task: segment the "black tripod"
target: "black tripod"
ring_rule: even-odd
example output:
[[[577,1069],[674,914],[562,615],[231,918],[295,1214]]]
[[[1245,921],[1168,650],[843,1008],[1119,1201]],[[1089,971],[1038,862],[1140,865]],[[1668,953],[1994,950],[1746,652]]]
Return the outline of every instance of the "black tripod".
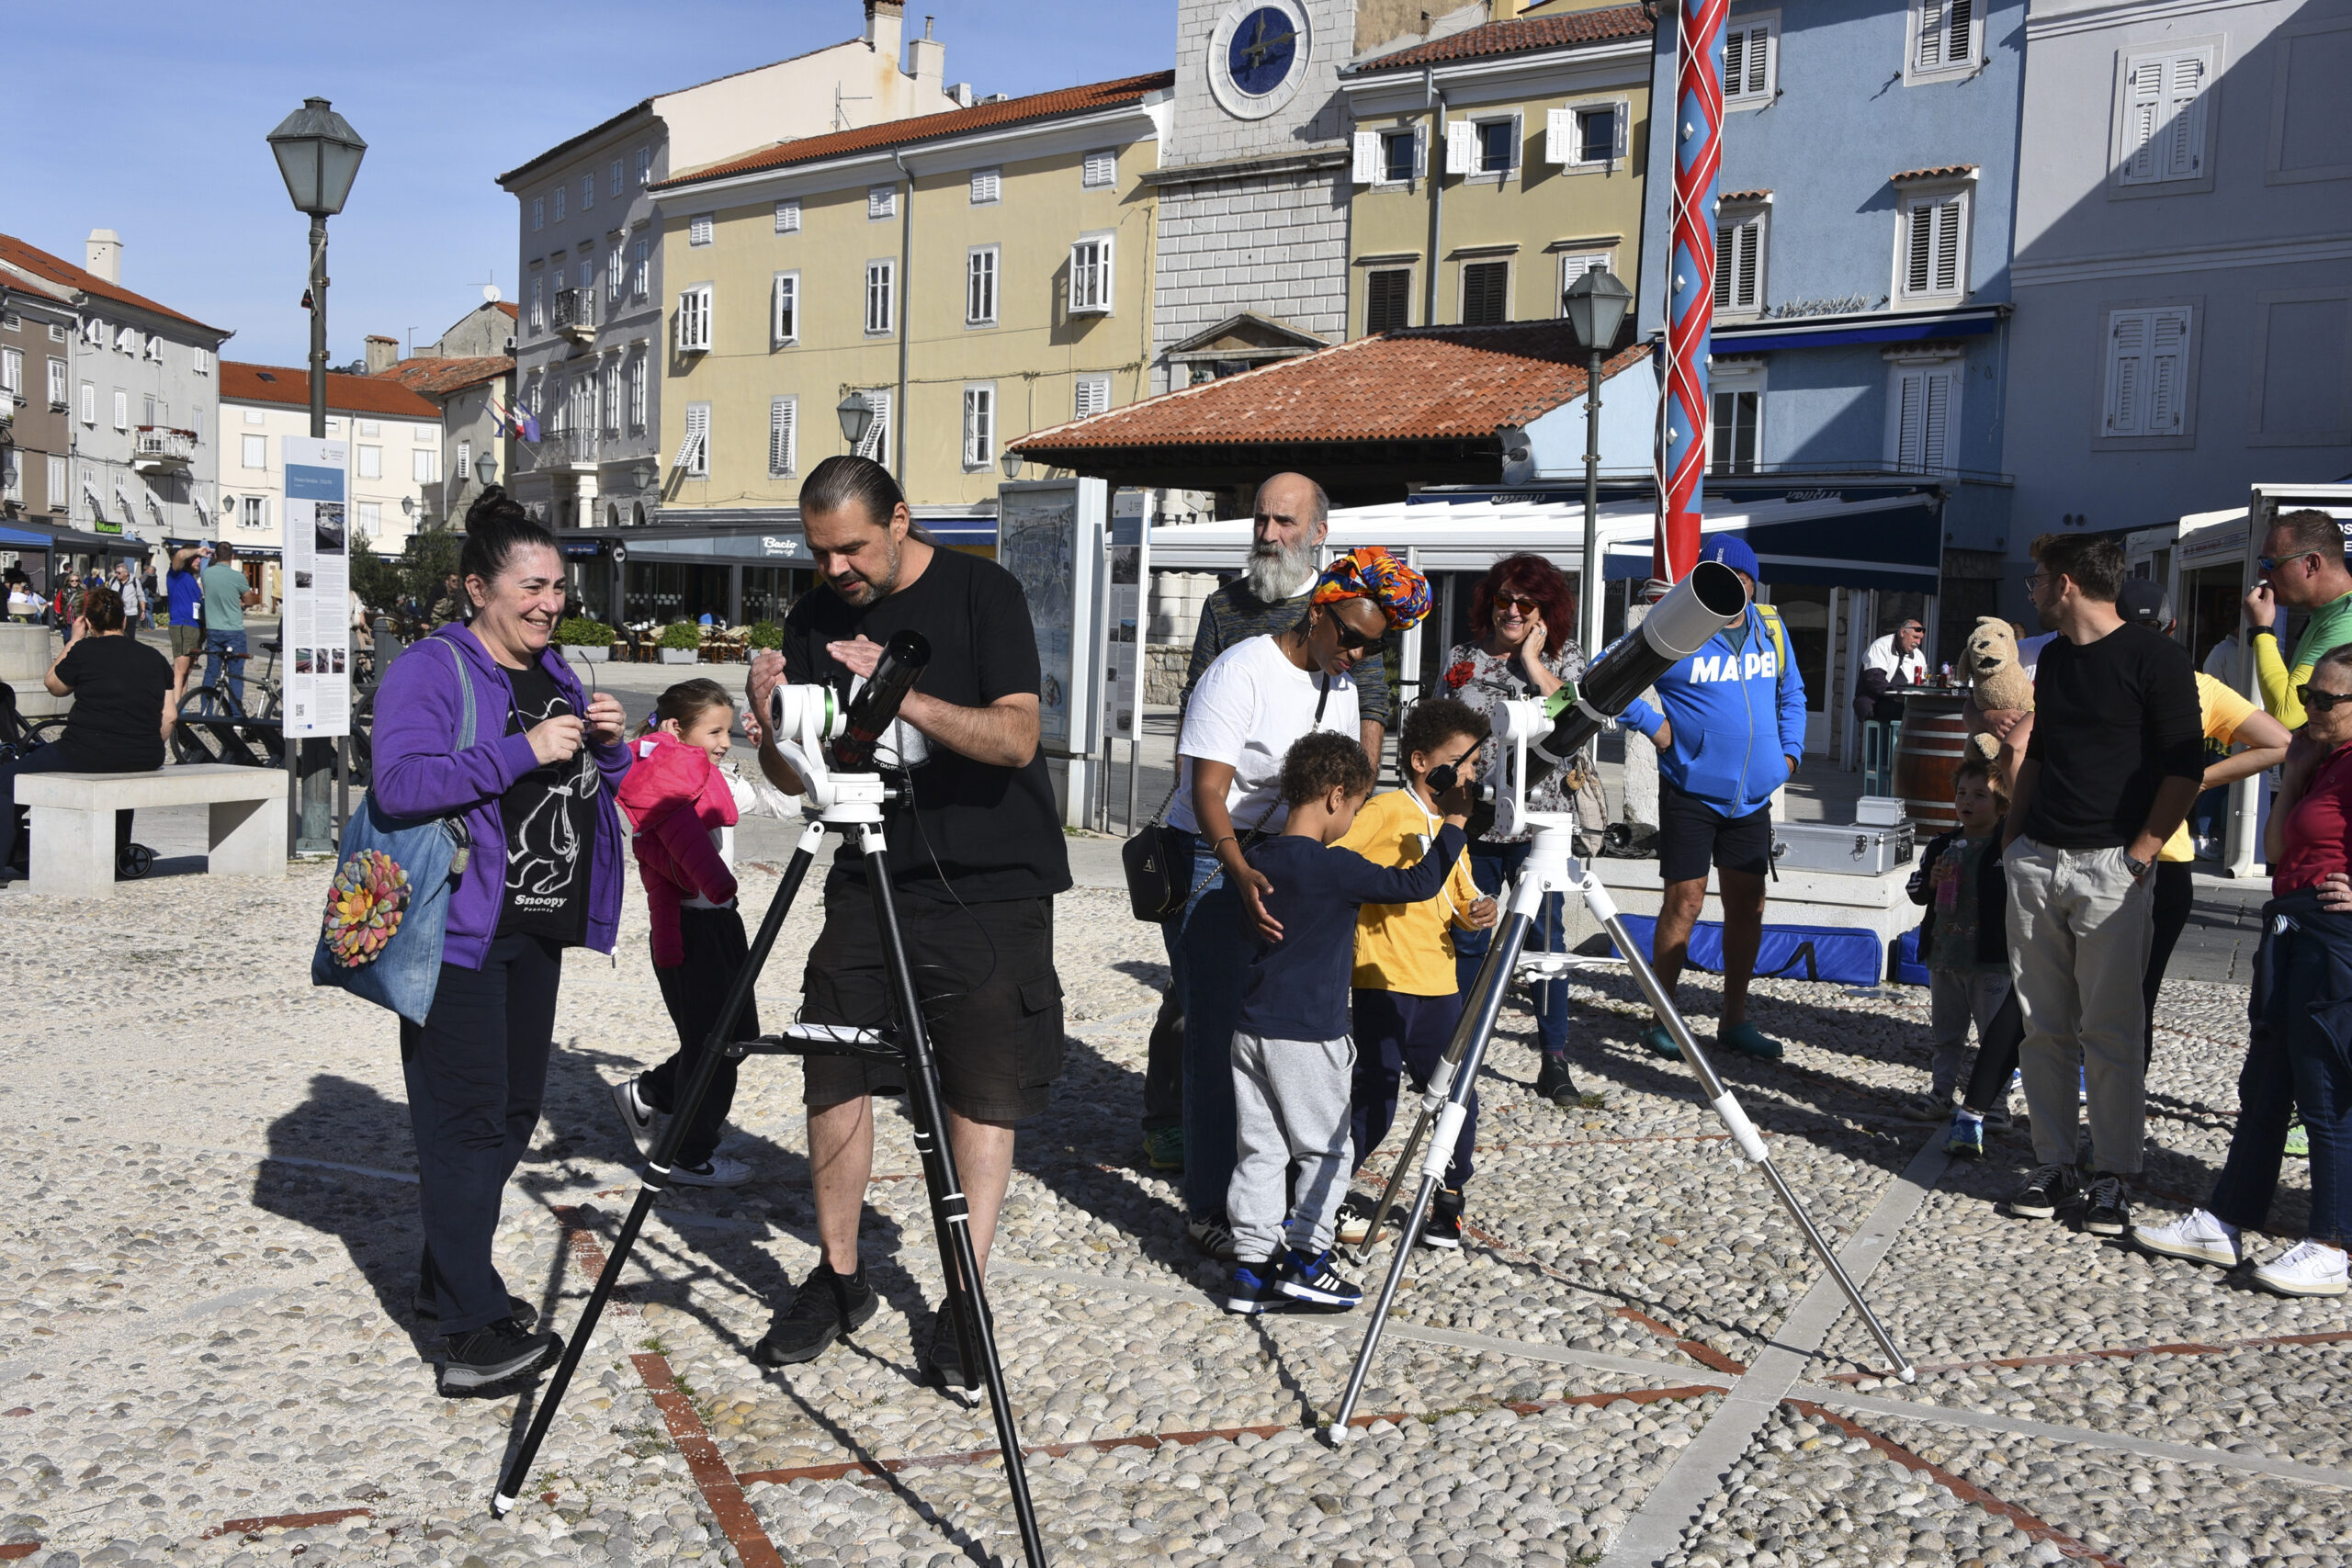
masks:
[[[1032,1568],[1045,1568],[1047,1560],[1036,1524],[1021,1449],[968,1226],[968,1210],[948,1137],[937,1069],[899,923],[880,819],[888,792],[879,773],[833,773],[824,765],[824,740],[846,736],[835,757],[845,765],[863,761],[928,655],[920,639],[902,632],[885,655],[899,657],[898,670],[879,669],[856,705],[840,716],[826,687],[778,688],[775,734],[795,738],[780,745],[803,780],[810,817],[685,1088],[650,1156],[643,1181],[521,1445],[507,1467],[491,1506],[500,1518],[511,1510],[658,1193],[667,1190],[676,1152],[722,1061],[752,1054],[858,1056],[902,1066],[944,1276],[944,1302],[965,1369],[978,1366],[987,1390],[1024,1551]],[[738,1041],[734,1032],[828,829],[856,829],[876,913],[876,934],[888,966],[897,1028],[887,1030],[798,1024],[777,1035]]]

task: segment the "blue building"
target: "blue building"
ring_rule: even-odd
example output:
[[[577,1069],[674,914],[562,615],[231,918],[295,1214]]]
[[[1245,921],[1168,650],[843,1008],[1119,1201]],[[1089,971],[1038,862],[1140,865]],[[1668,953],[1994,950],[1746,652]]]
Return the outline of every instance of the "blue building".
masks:
[[[1941,489],[1942,575],[1929,620],[1931,652],[1954,649],[1975,615],[1995,611],[2010,527],[2012,482],[2004,461],[2012,243],[2027,0],[1818,0],[1770,7],[1750,2],[1736,6],[1728,22],[1711,384],[1710,494],[1747,486],[1806,487],[1899,475],[1930,476]],[[1903,615],[1925,612],[1924,596],[1819,588],[1774,593],[1792,622],[1820,625],[1833,648],[1829,668],[1849,678],[1860,647]],[[1675,137],[1652,137],[1638,310],[1644,333],[1663,333]],[[1654,102],[1673,103],[1676,29],[1661,16],[1653,78]]]

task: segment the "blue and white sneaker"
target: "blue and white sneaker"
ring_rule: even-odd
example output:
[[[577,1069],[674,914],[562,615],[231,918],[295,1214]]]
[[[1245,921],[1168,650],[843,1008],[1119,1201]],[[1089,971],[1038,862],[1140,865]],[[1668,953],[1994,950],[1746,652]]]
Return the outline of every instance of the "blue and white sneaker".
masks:
[[[1277,1289],[1293,1299],[1322,1306],[1341,1309],[1353,1308],[1362,1302],[1362,1289],[1340,1275],[1332,1266],[1333,1252],[1328,1248],[1313,1258],[1295,1249],[1290,1250],[1277,1278]]]
[[[1954,1111],[1949,1128],[1946,1146],[1948,1156],[1978,1160],[1984,1158],[1984,1119],[1963,1108]]]
[[[1253,1315],[1287,1306],[1292,1298],[1282,1290],[1278,1282],[1283,1260],[1270,1258],[1262,1261],[1236,1263],[1230,1288],[1218,1300],[1221,1306],[1230,1314]]]

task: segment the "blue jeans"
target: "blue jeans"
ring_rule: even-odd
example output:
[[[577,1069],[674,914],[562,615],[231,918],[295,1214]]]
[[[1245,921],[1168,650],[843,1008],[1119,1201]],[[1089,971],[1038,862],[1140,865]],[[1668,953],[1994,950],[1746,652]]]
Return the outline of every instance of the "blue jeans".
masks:
[[[1174,984],[1183,997],[1182,1060],[1182,1121],[1185,1152],[1182,1190],[1188,1214],[1204,1215],[1223,1210],[1238,1154],[1231,1045],[1256,945],[1239,891],[1228,886],[1216,859],[1194,846],[1190,880],[1193,892],[1182,914],[1162,927]]]
[[[2284,1140],[2292,1114],[2300,1106],[2311,1145],[2309,1237],[2342,1248],[2352,1221],[2352,916],[2322,912],[2313,893],[2301,891],[2272,901],[2264,908],[2265,929],[2256,960],[2248,1049],[2237,1085],[2241,1108],[2225,1164],[2208,1201],[2209,1212],[2233,1225],[2256,1229],[2264,1224],[2278,1184]]]
[[[218,690],[226,690],[234,715],[243,714],[243,680],[244,656],[248,649],[247,636],[244,630],[207,629],[205,649],[209,657],[205,683]],[[225,689],[223,685],[224,665],[227,671]]]
[[[1507,883],[1522,866],[1532,848],[1529,842],[1496,843],[1475,841],[1468,847],[1473,879],[1482,894],[1500,897]],[[1565,1059],[1569,1015],[1569,984],[1562,979],[1532,986],[1540,1048],[1546,1058]],[[1499,921],[1496,926],[1481,931],[1453,931],[1460,992],[1466,1005]],[[1531,952],[1566,952],[1563,894],[1544,895],[1525,950]]]

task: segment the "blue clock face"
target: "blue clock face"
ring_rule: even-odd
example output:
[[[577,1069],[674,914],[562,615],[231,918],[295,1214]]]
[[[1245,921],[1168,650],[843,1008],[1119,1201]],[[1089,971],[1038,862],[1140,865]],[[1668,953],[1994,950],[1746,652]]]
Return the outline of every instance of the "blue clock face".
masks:
[[[1227,65],[1232,81],[1241,92],[1261,96],[1276,89],[1287,79],[1296,57],[1297,37],[1289,16],[1276,7],[1261,6],[1244,17],[1233,35]]]

